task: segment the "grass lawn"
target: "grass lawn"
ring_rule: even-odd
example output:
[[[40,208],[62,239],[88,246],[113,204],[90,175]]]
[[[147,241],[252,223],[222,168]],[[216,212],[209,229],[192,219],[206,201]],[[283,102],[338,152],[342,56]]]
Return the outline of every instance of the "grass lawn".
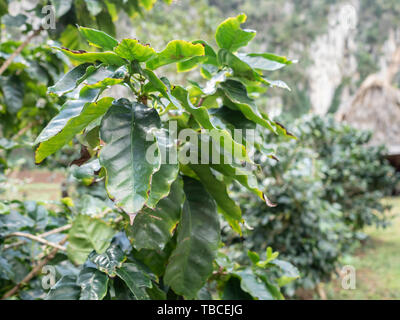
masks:
[[[356,290],[344,290],[341,286],[341,278],[335,278],[331,283],[323,285],[328,299],[353,299],[357,300],[362,299],[400,299],[400,197],[384,200],[393,205],[392,214],[399,214],[394,220],[392,225],[386,229],[367,228],[366,232],[370,237],[362,247],[357,250],[354,255],[345,259],[344,264],[356,267]]]

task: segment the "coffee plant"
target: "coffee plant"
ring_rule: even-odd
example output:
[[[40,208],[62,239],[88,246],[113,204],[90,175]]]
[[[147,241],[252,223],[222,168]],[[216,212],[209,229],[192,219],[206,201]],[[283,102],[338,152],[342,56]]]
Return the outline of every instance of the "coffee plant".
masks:
[[[262,189],[267,190],[273,201],[279,204],[276,208],[263,209],[258,200],[245,190],[237,193],[237,199],[241,203],[246,221],[254,229],[246,233],[244,242],[228,231],[225,236],[225,242],[232,244],[230,255],[240,260],[244,248],[257,251],[270,246],[280,251],[282,257],[297,266],[302,277],[287,288],[287,294],[293,295],[295,288],[313,289],[318,283],[329,281],[340,265],[340,259],[354,248],[356,243],[364,239],[363,228],[368,225],[383,227],[387,226],[391,217],[387,215],[387,209],[379,200],[386,196],[390,196],[398,178],[393,169],[384,158],[385,152],[384,147],[372,147],[367,145],[371,137],[371,132],[359,131],[343,124],[338,123],[331,117],[322,117],[315,115],[308,115],[294,122],[293,126],[297,141],[283,141],[270,136],[264,140],[269,142],[269,147],[276,147],[279,163],[260,154],[255,157],[260,160],[263,170],[256,175]]]
[[[271,151],[246,131],[259,126],[275,135],[291,139],[293,135],[258,109],[254,98],[270,87],[288,88],[284,81],[268,80],[267,73],[292,64],[291,60],[269,53],[245,53],[243,48],[256,36],[255,31],[241,28],[247,17],[243,14],[225,20],[217,27],[215,35],[216,49],[202,40],[192,41],[172,40],[160,52],[136,39],[117,40],[103,31],[81,26],[77,29],[95,50],[89,52],[79,48],[53,47],[77,64],[57,82],[48,88],[48,97],[65,101],[58,113],[49,122],[36,139],[35,161],[38,165],[66,145],[78,140],[81,145],[81,157],[75,160],[72,175],[84,185],[103,190],[80,195],[81,201],[66,197],[59,203],[54,203],[55,211],[46,211],[40,203],[2,202],[0,248],[2,269],[1,278],[4,298],[43,298],[44,292],[39,287],[38,280],[30,281],[44,267],[54,265],[58,280],[46,295],[46,299],[283,299],[281,288],[299,277],[297,269],[287,262],[277,259],[278,253],[267,247],[262,255],[248,251],[248,265],[240,265],[228,257],[226,248],[221,241],[221,224],[226,222],[235,233],[241,235],[245,226],[240,206],[231,199],[228,188],[232,184],[240,185],[259,197],[266,208],[275,206],[257,185],[255,174],[260,169],[251,158],[251,145],[268,157],[274,157]],[[178,73],[198,69],[204,80],[200,82],[190,81],[186,87],[171,84],[162,74],[162,66],[176,64]],[[12,267],[17,263],[25,267],[30,264],[36,265],[24,279]],[[130,90],[124,97],[113,98],[114,86],[122,86]],[[25,238],[18,245],[11,240],[19,237]],[[41,245],[46,250],[39,254],[37,250]]]

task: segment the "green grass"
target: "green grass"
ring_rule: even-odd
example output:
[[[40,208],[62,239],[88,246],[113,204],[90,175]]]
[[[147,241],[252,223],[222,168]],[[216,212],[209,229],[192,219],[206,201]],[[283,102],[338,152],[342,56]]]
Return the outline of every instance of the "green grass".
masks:
[[[365,299],[400,299],[400,215],[393,220],[393,225],[385,229],[368,228],[366,232],[370,237],[363,246],[356,250],[355,254],[351,257],[344,259],[344,264],[354,266],[356,270],[356,289],[352,290],[343,290],[341,284],[342,280],[338,277],[333,279],[332,282],[323,286],[327,295],[328,299],[352,299],[356,300]],[[392,210],[392,214],[400,214],[400,197],[384,200],[393,206]]]

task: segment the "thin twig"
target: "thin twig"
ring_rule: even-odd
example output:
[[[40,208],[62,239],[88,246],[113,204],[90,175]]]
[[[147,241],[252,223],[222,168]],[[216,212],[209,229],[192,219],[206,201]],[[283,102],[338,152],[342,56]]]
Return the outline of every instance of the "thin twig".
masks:
[[[16,294],[19,290],[21,288],[36,276],[49,261],[53,259],[59,250],[58,248],[53,248],[51,252],[44,259],[40,261],[38,265],[31,270],[24,278],[21,282],[20,282],[13,288],[3,295],[2,300],[4,300]],[[60,241],[58,245],[61,246],[67,241],[68,236],[67,236],[61,241]]]
[[[12,62],[22,51],[29,43],[33,38],[40,34],[40,32],[44,29],[40,28],[37,30],[36,30],[29,36],[27,38],[13,53],[4,63],[0,68],[0,75],[2,75]]]
[[[70,229],[72,226],[71,224],[67,224],[67,225],[57,228],[41,234],[37,235],[37,237],[44,238],[48,236],[62,232]],[[4,251],[6,250],[20,246],[26,243],[27,242],[22,240],[11,244],[5,245],[3,249]]]
[[[41,237],[33,235],[28,233],[20,232],[16,232],[6,235],[6,238],[13,237],[23,237],[39,242],[51,247],[56,248],[62,251],[66,251],[66,248],[55,243],[53,243]]]
[[[40,237],[44,238],[50,235],[56,234],[70,229],[72,226],[72,224],[67,224],[67,225],[54,229],[51,230],[47,232],[43,233],[39,235]]]

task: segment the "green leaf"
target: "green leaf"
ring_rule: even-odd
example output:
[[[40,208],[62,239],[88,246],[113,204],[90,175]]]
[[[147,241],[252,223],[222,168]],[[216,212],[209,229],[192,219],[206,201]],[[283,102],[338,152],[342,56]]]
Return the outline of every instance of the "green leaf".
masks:
[[[80,287],[77,285],[75,276],[64,276],[51,288],[46,297],[45,300],[77,300],[79,299],[80,291]]]
[[[210,166],[214,169],[222,174],[227,177],[233,178],[246,188],[258,196],[263,200],[266,201],[265,195],[263,193],[259,188],[255,175],[251,172],[247,171],[242,168],[237,167],[230,164],[225,164],[223,157],[220,161],[220,164],[211,164]]]
[[[252,264],[256,265],[260,260],[260,259],[259,255],[255,252],[249,250],[247,253],[252,263]]]
[[[88,89],[99,89],[103,90],[109,87],[120,84],[124,83],[124,79],[110,78],[106,78],[102,80],[93,84],[85,86],[85,90]]]
[[[241,286],[242,290],[248,293],[255,298],[259,300],[274,300],[273,296],[266,285],[255,275],[250,271],[246,270],[245,271],[241,271],[234,273],[241,278]]]
[[[229,50],[231,52],[235,52],[241,47],[245,46],[256,36],[256,32],[252,30],[245,30],[241,29],[241,24],[245,22],[247,18],[245,14],[241,14],[237,16],[229,18],[220,24],[217,28],[215,36],[216,41],[219,47]]]
[[[8,112],[12,114],[16,114],[21,108],[23,104],[24,94],[24,84],[17,76],[12,76],[7,78],[2,78],[0,83],[4,98],[4,102],[7,108]]]
[[[156,0],[139,0],[139,3],[147,10],[151,10],[156,2],[158,1]]]
[[[140,62],[144,62],[156,55],[156,51],[148,45],[142,45],[138,40],[134,39],[123,39],[114,50],[119,56],[130,61],[136,60]]]
[[[79,65],[66,73],[56,84],[48,88],[48,92],[57,94],[61,95],[65,93],[69,92],[77,87],[78,83],[78,82],[86,73],[87,68],[92,65],[88,63],[84,63],[80,65]]]
[[[277,281],[278,285],[281,287],[301,277],[300,276],[299,270],[290,263],[286,261],[276,259],[270,262],[273,264],[277,266],[282,270],[283,274],[283,275],[278,278]]]
[[[121,267],[123,263],[126,259],[126,257],[124,253],[121,249],[119,245],[113,242],[105,251],[104,253],[98,253],[95,251],[91,252],[88,258],[89,261],[95,264],[100,271],[103,272],[112,277],[116,276],[116,270]],[[108,241],[106,245],[110,242]]]
[[[160,127],[160,119],[156,110],[136,102],[131,102],[125,99],[121,99],[115,101],[102,121],[100,133],[101,138],[107,145],[101,150],[100,157],[100,163],[106,170],[106,187],[109,195],[114,201],[116,205],[120,207],[133,219],[138,211],[140,211],[148,199],[152,174],[159,170],[160,164],[160,155],[158,152],[154,159],[146,159],[147,151],[151,149],[154,145],[154,133],[150,133]]]
[[[171,238],[178,222],[180,218],[182,204],[184,197],[182,183],[181,179],[178,179],[172,184],[169,196],[161,200],[155,209],[146,208],[139,212],[131,228],[131,234],[134,240],[133,245],[137,250],[146,249],[162,250]]]
[[[265,83],[267,82],[249,65],[238,57],[232,53],[225,49],[220,49],[218,52],[218,61],[220,65],[229,67],[234,71],[234,76],[238,77],[242,77],[251,81],[259,81]]]
[[[122,267],[117,270],[116,273],[125,283],[129,288],[137,300],[145,300],[150,299],[146,291],[146,288],[151,288],[152,284],[151,277],[145,273],[133,263],[125,263]]]
[[[246,292],[242,290],[240,280],[240,278],[234,275],[229,278],[223,289],[222,300],[253,300],[253,297]]]
[[[188,298],[195,298],[198,291],[202,288],[213,269],[213,262],[215,258],[220,239],[220,228],[218,216],[214,201],[199,182],[190,178],[185,177],[184,182],[184,189],[186,196],[186,200],[184,204],[181,221],[178,228],[177,246],[171,255],[166,270],[164,278],[165,283],[173,289],[175,293],[182,295]]]
[[[196,56],[203,56],[205,52],[202,44],[193,44],[189,42],[181,40],[174,40],[169,42],[164,50],[158,53],[154,58],[150,60],[146,63],[146,67],[153,70],[165,65],[182,61],[187,60]]]
[[[154,283],[153,282],[152,288],[147,288],[146,291],[148,295],[151,300],[167,300],[167,293],[162,290]]]
[[[85,215],[78,215],[72,223],[72,227],[69,232],[69,240],[67,248],[67,253],[70,259],[75,263],[80,264],[84,263],[89,254],[94,250],[98,253],[103,253],[107,248],[111,239],[116,232],[102,220]]]
[[[179,86],[175,86],[172,92],[172,95],[181,102],[181,106],[187,111],[191,113],[204,129],[210,130],[208,133],[212,138],[216,144],[221,146],[227,153],[232,155],[240,161],[246,161],[252,163],[251,159],[250,159],[244,146],[241,144],[235,141],[227,130],[222,130],[217,128],[212,124],[208,110],[204,107],[195,107],[191,102],[189,97],[189,93],[183,88]]]
[[[55,9],[56,17],[58,18],[62,16],[67,13],[70,9],[72,4],[72,0],[51,0],[51,2],[53,5]]]
[[[85,0],[85,1],[87,8],[91,15],[96,16],[103,10],[102,3],[102,1],[98,0]]]
[[[162,162],[159,171],[155,172],[152,178],[151,185],[150,193],[146,205],[151,208],[155,208],[158,202],[169,194],[171,185],[176,179],[178,175],[179,171],[179,165],[177,159],[172,158],[177,155],[177,149],[173,142],[169,140],[168,132],[165,129],[157,133],[156,137],[159,149],[161,154],[161,158]]]
[[[109,279],[106,274],[94,268],[84,267],[79,274],[78,279],[78,283],[81,287],[81,291],[80,300],[102,300],[105,296],[107,292]]]
[[[194,44],[202,44],[205,50],[205,52],[204,56],[197,56],[184,61],[180,62],[177,63],[177,71],[180,72],[186,72],[191,70],[195,68],[197,65],[202,64],[209,64],[213,65],[218,66],[216,53],[210,45],[204,41],[202,40],[198,40],[191,42]]]
[[[231,225],[232,229],[241,234],[241,229],[239,224],[242,220],[242,216],[240,207],[232,200],[228,194],[226,184],[215,177],[212,172],[209,165],[196,165],[193,164],[189,166],[197,175],[205,188],[212,195],[218,206],[218,207],[229,224]]]
[[[83,37],[87,39],[90,45],[100,48],[101,48],[107,51],[111,51],[118,45],[118,41],[117,40],[106,33],[105,32],[90,28],[79,26],[79,31]]]
[[[257,107],[252,99],[248,97],[246,88],[242,83],[236,80],[229,79],[224,82],[220,83],[220,87],[226,95],[235,105],[243,114],[246,118],[274,132],[275,130],[271,121],[264,119],[258,110]]]
[[[258,54],[255,53],[245,54],[240,53],[236,55],[238,58],[246,63],[254,69],[257,69],[265,71],[273,71],[278,70],[284,67],[293,63],[293,61],[289,60],[285,57],[283,57],[268,53]]]
[[[274,87],[285,89],[289,91],[291,91],[290,87],[283,81],[281,80],[270,80],[264,77],[263,79],[266,81],[271,88],[276,88]]]
[[[216,109],[212,109],[208,112],[211,114],[214,125],[219,127],[224,128],[232,132],[236,129],[244,130],[249,129],[256,130],[256,123],[248,119],[239,111],[233,110],[225,106],[221,107]]]
[[[94,63],[98,61],[102,62],[109,65],[121,66],[125,64],[125,60],[120,57],[115,53],[111,51],[99,52],[86,52],[82,50],[76,51],[65,48],[61,48],[53,47],[63,52],[67,56],[74,60],[84,63]]]
[[[73,139],[75,135],[79,133],[94,120],[104,115],[111,105],[114,98],[107,97],[93,103],[81,100],[72,101],[72,100],[66,102],[57,116],[53,118],[37,138],[35,144],[40,143],[40,144],[35,153],[35,159],[36,163],[40,163],[48,156],[52,154]]]
[[[138,251],[134,249],[131,254],[137,259],[143,262],[155,275],[161,276],[165,273],[165,269],[169,258],[176,245],[176,236],[174,236],[165,246],[163,250],[157,249],[142,249]]]
[[[12,269],[12,267],[6,259],[0,256],[0,279],[10,280],[14,277],[14,273]]]

